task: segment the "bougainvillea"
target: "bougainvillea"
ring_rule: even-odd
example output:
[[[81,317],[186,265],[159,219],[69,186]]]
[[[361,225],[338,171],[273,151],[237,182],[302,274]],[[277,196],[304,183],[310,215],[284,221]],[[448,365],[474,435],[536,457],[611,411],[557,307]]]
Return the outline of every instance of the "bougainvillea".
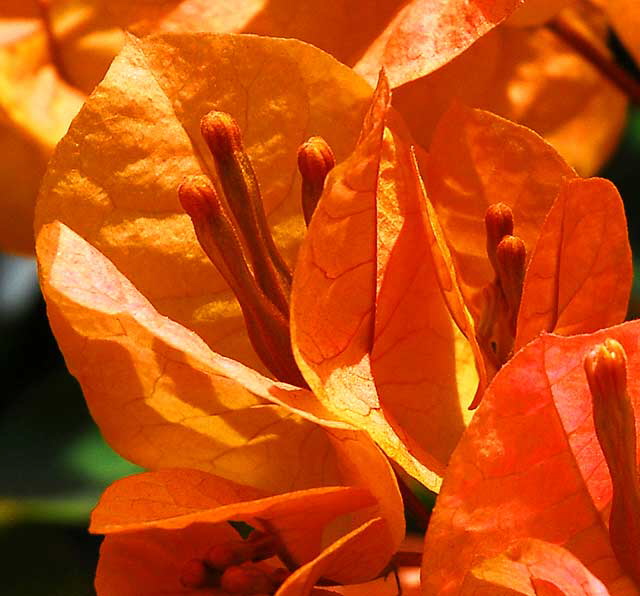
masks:
[[[286,34],[316,37],[367,75],[370,64],[389,66],[376,74],[376,88],[327,53],[299,41],[258,36],[178,32],[130,38],[55,150],[42,186],[36,216],[38,266],[52,329],[106,439],[119,453],[150,471],[112,484],[93,513],[91,530],[105,535],[96,583],[99,594],[180,593],[248,594],[375,593],[400,568],[417,564],[402,547],[405,506],[427,522],[408,485],[415,481],[440,494],[426,535],[421,584],[422,594],[636,594],[640,580],[635,409],[638,324],[624,323],[633,270],[623,206],[615,186],[602,178],[582,178],[548,141],[525,126],[453,100],[445,79],[491,39],[582,32],[597,48],[601,14],[580,1],[560,16],[541,3],[482,3],[434,3],[415,0],[363,20],[378,36],[348,40],[316,24],[304,3]],[[242,12],[257,8],[245,2],[234,13],[178,1],[154,4],[112,3],[111,14],[143,31],[192,28],[194,15],[218,20],[220,28],[250,29]],[[612,113],[602,142],[570,157],[581,172],[591,171],[605,157],[625,102],[605,100],[576,127],[560,125],[568,140],[606,109]],[[423,107],[434,120],[417,126],[411,93],[436,87],[448,98],[446,109]],[[276,8],[258,5],[265,29],[280,27]],[[253,531],[243,534],[228,521],[247,523]],[[408,40],[424,53],[413,55]]]

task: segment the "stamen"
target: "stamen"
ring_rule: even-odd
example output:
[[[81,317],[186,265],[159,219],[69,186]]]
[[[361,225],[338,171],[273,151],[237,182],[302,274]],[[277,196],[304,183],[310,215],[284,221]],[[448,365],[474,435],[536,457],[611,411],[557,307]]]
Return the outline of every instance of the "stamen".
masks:
[[[251,268],[248,264],[243,245],[234,222],[230,219],[211,182],[205,177],[194,177],[183,182],[179,188],[178,193],[181,204],[192,220],[198,241],[207,255],[218,269],[234,292],[241,306],[252,345],[263,362],[278,379],[305,387],[305,382],[295,363],[291,346],[288,318],[269,299],[258,284]]]
[[[496,251],[499,244],[504,237],[512,235],[514,227],[513,217],[513,213],[510,207],[503,203],[497,203],[490,206],[487,210],[485,216],[485,225],[487,236],[487,240],[486,244],[487,254],[494,269],[497,270],[496,255]]]
[[[524,243],[520,238],[516,236],[509,235],[502,238],[497,247],[495,255],[496,265],[496,270],[502,290],[506,299],[512,326],[512,331],[515,337],[517,317],[522,294],[525,272],[526,250]]]
[[[302,177],[302,205],[305,222],[308,227],[323,190],[326,177],[329,172],[335,165],[335,157],[330,147],[322,137],[315,136],[311,138],[298,148],[298,168]]]
[[[222,575],[220,585],[223,590],[231,594],[253,595],[262,593],[269,594],[275,591],[277,586],[271,578],[265,571],[250,563],[227,568]]]
[[[247,246],[258,281],[266,294],[281,311],[288,316],[288,303],[291,281],[291,272],[277,249],[269,228],[257,179],[248,157],[243,148],[240,130],[237,123],[229,114],[214,111],[204,116],[201,121],[201,132],[215,160],[221,182],[227,201]]]
[[[516,333],[517,319],[523,288],[526,257],[526,249],[523,241],[518,237],[513,235],[514,223],[512,209],[501,202],[489,207],[485,215],[485,222],[487,237],[487,254],[495,272],[495,278],[482,291],[482,307],[476,333],[478,341],[485,355],[489,379],[510,358]]]
[[[636,444],[636,427],[634,411],[627,391],[626,354],[620,343],[608,338],[604,343],[595,347],[585,358],[584,366],[593,402],[593,414],[596,434],[609,469],[613,486],[613,496],[609,527],[611,545],[622,568],[640,587],[640,482],[638,476]]]

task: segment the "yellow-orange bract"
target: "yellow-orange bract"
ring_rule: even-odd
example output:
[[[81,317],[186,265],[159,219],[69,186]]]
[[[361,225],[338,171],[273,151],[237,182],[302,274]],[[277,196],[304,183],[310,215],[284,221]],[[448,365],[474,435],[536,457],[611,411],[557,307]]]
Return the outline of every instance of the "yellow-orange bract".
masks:
[[[374,505],[342,522],[339,535],[354,531],[334,547],[339,553],[360,543],[359,532],[387,538],[365,541],[376,547],[369,555],[384,564],[402,541],[404,522],[402,504],[390,464],[367,435],[329,413],[310,391],[275,382],[244,364],[257,364],[234,299],[198,244],[187,215],[179,207],[177,188],[186,175],[216,172],[199,135],[199,119],[215,107],[235,113],[242,124],[247,147],[264,186],[264,197],[278,240],[288,258],[292,258],[302,234],[298,181],[294,177],[296,148],[309,135],[322,134],[342,158],[352,149],[371,90],[353,73],[322,52],[294,40],[192,34],[132,40],[83,109],[54,155],[39,205],[37,246],[41,277],[50,320],[69,367],[81,383],[90,409],[106,438],[123,456],[149,469],[186,468],[236,480],[271,495],[328,486],[357,486],[371,493]],[[332,549],[307,572],[312,579],[336,562]]]
[[[108,488],[92,515],[91,531],[106,534],[96,577],[96,589],[101,596],[125,596],[139,594],[143,585],[146,593],[173,591],[183,593],[197,593],[205,586],[187,585],[185,572],[191,562],[206,560],[213,547],[229,548],[243,544],[236,532],[225,521],[243,521],[264,534],[273,543],[259,559],[271,559],[276,553],[281,559],[279,566],[289,565],[293,572],[279,589],[278,594],[308,594],[319,578],[345,584],[362,582],[377,576],[388,562],[389,550],[386,544],[393,538],[385,521],[379,517],[371,517],[344,537],[335,523],[340,516],[348,513],[363,518],[362,512],[376,503],[372,496],[366,489],[342,486],[310,489],[266,497],[257,491],[196,470],[165,469],[122,479]],[[245,562],[245,558],[241,554],[237,560],[215,561],[221,571]],[[268,574],[275,569],[273,562],[253,566],[249,555],[245,563]]]
[[[514,350],[542,332],[583,333],[619,322],[624,318],[631,285],[631,257],[622,202],[613,184],[601,179],[580,179],[551,147],[530,130],[483,111],[456,106],[442,118],[427,156],[421,157],[426,184],[423,188],[411,155],[401,138],[390,129],[389,94],[383,80],[376,94],[377,109],[369,119],[354,154],[330,174],[296,266],[292,295],[292,336],[298,364],[312,390],[333,414],[369,432],[389,456],[434,490],[471,415],[466,409],[481,398],[485,385]],[[500,202],[513,212],[514,232],[526,249],[526,262],[510,338],[492,354],[489,343],[482,343],[482,326],[499,322],[502,316],[492,313],[486,319],[487,299],[485,293],[496,277],[488,257],[484,217],[489,206]],[[606,295],[606,304],[596,297]]]
[[[37,189],[49,154],[121,44],[123,29],[141,35],[164,31],[244,32],[297,38],[316,45],[352,67],[374,85],[381,65],[386,68],[393,88],[399,86],[394,105],[403,113],[417,142],[428,145],[437,120],[454,98],[529,126],[546,137],[581,175],[594,174],[614,149],[625,120],[626,99],[600,73],[544,25],[569,3],[573,11],[566,16],[598,46],[603,46],[607,27],[603,14],[584,2],[547,2],[514,0],[458,2],[437,2],[433,0],[385,0],[372,9],[369,1],[319,0],[237,0],[232,6],[225,1],[173,0],[130,2],[123,0],[10,0],[0,16],[0,102],[5,143],[0,178],[6,218],[12,225],[1,229],[0,249],[30,253],[32,249],[31,218]],[[630,51],[638,56],[638,11],[632,0],[600,2]]]

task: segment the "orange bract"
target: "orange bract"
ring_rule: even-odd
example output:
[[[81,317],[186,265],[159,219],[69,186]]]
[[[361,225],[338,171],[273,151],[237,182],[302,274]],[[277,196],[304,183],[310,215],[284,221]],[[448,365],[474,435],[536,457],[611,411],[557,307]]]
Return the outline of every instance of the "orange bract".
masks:
[[[106,534],[96,579],[98,594],[134,594],[143,585],[146,592],[197,588],[198,578],[186,574],[195,561],[206,561],[203,583],[207,575],[246,562],[251,568],[252,562],[279,556],[283,564],[298,570],[287,580],[286,585],[297,586],[304,581],[311,583],[304,593],[308,593],[319,578],[345,583],[364,581],[376,576],[387,562],[390,554],[387,544],[392,538],[386,521],[377,516],[342,539],[340,526],[328,525],[342,515],[372,506],[376,502],[367,490],[345,487],[330,487],[294,492],[264,499],[255,491],[206,473],[193,470],[167,469],[122,479],[110,487],[102,497],[92,516],[92,531]],[[264,536],[263,554],[250,555],[252,541],[244,542],[224,522],[228,520],[244,521]],[[254,564],[256,571],[270,572],[266,562],[263,567]],[[340,566],[331,561],[337,554],[343,562]],[[375,525],[375,534],[369,527]]]
[[[36,217],[36,228],[49,221],[60,220],[98,248],[148,298],[159,311],[196,332],[216,351],[260,370],[264,370],[248,341],[242,317],[234,296],[198,244],[191,222],[178,202],[177,189],[185,177],[206,174],[217,180],[214,163],[200,134],[200,118],[214,108],[235,115],[243,132],[244,144],[258,178],[275,241],[289,264],[293,261],[305,229],[300,210],[300,190],[296,170],[296,153],[299,145],[314,134],[324,137],[341,160],[353,149],[371,90],[359,77],[327,55],[300,42],[243,36],[187,34],[131,39],[100,86],[82,110],[65,140],[59,145],[43,187]]]
[[[426,188],[422,186],[411,152],[390,123],[388,91],[382,79],[354,155],[330,173],[293,276],[292,333],[298,365],[317,396],[335,415],[369,432],[386,453],[427,486],[436,490],[449,458],[471,416],[466,408],[477,406],[487,382],[519,346],[546,330],[565,334],[587,332],[624,320],[631,281],[631,259],[621,198],[605,180],[580,180],[558,154],[534,132],[483,111],[454,106],[441,120],[428,155],[420,155]],[[493,257],[488,253],[485,216],[489,207],[500,205],[513,219],[513,236]],[[584,215],[563,226],[558,218],[565,208]],[[608,294],[607,308],[593,298],[601,292]]]
[[[566,338],[548,335],[537,339],[522,350],[500,371],[487,391],[479,409],[453,455],[427,536],[423,568],[424,594],[454,594],[467,574],[481,559],[497,557],[515,541],[524,538],[534,538],[565,546],[612,594],[638,594],[628,576],[624,574],[613,550],[606,524],[613,493],[610,477],[594,427],[591,397],[582,363],[586,353],[608,338],[618,340],[626,349],[628,360],[628,391],[637,417],[640,386],[638,342],[639,323],[631,322],[588,335]]]

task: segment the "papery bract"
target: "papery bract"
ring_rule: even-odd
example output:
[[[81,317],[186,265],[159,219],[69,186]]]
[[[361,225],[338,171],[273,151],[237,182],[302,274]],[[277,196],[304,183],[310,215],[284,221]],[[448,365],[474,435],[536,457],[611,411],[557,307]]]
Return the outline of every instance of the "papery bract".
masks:
[[[460,407],[456,419],[455,404],[447,404],[454,412],[449,420],[437,416],[433,424],[438,427],[428,450],[402,430],[402,419],[395,429],[386,417],[383,394],[373,381],[376,365],[389,376],[381,382],[393,383],[402,378],[407,352],[394,352],[400,342],[407,339],[421,344],[429,353],[417,352],[410,356],[416,360],[437,355],[440,361],[424,382],[422,401],[428,401],[435,387],[445,383],[451,393],[456,394],[454,341],[456,331],[440,293],[430,260],[428,242],[422,230],[422,207],[419,183],[408,147],[388,123],[390,95],[386,79],[382,77],[356,149],[352,156],[330,174],[315,213],[295,271],[292,293],[292,336],[298,364],[310,385],[322,401],[343,418],[368,431],[390,456],[427,486],[435,489],[439,480],[426,470],[441,470],[431,453],[447,448],[442,439],[462,430]],[[388,321],[403,300],[418,301],[415,307],[402,303],[416,314],[415,320],[402,327],[387,328]],[[398,416],[410,405],[400,395],[390,412]],[[374,346],[380,335],[380,353],[376,354]],[[431,343],[422,341],[423,330],[427,332]],[[414,417],[421,407],[417,405],[411,408]]]
[[[192,470],[168,469],[122,479],[107,489],[92,516],[91,531],[106,534],[96,579],[98,594],[133,594],[144,584],[146,593],[180,588],[181,574],[188,561],[207,559],[211,546],[233,544],[233,533],[223,522],[230,519],[247,523],[274,541],[262,558],[270,558],[268,550],[279,553],[283,564],[299,567],[299,574],[326,546],[345,554],[339,544],[331,544],[337,538],[325,535],[329,523],[339,516],[375,504],[369,491],[346,487],[331,487],[288,493],[274,497],[260,498],[259,493],[209,474]],[[386,523],[382,518],[374,518],[378,545],[362,539],[350,539],[355,556],[349,557],[349,565],[341,568],[322,565],[321,576],[339,582],[363,581],[376,576],[387,561],[389,554],[383,543],[391,538]],[[287,582],[296,586],[299,580],[292,576]],[[224,567],[236,565],[232,560],[227,564],[220,562]],[[158,557],[158,549],[166,551]]]
[[[515,594],[521,594],[529,596],[609,596],[607,589],[572,555],[565,549],[554,544],[528,538],[509,547],[505,553],[477,564],[466,577],[460,594],[470,596],[489,592],[493,596],[511,596]]]
[[[85,107],[55,154],[39,200],[36,228],[47,222],[59,219],[102,251],[161,312],[198,333],[214,350],[260,370],[264,370],[248,341],[242,317],[235,298],[199,246],[190,221],[178,202],[177,189],[185,177],[209,173],[216,180],[215,167],[200,133],[200,118],[214,108],[237,115],[248,155],[257,174],[275,240],[286,259],[291,263],[304,232],[296,172],[297,147],[313,133],[324,137],[341,160],[354,145],[370,91],[360,78],[325,54],[300,42],[243,36],[184,34],[131,40]]]
[[[594,430],[591,398],[583,366],[585,354],[609,337],[624,345],[628,359],[628,390],[637,417],[640,386],[638,340],[639,322],[631,322],[591,334],[565,338],[549,335],[537,339],[524,348],[500,371],[487,391],[474,418],[453,455],[427,536],[423,568],[424,594],[457,594],[466,574],[480,559],[496,557],[518,539],[533,538],[564,546],[614,595],[638,593],[628,576],[624,574],[612,549],[606,525],[612,498],[612,485],[604,457]]]

